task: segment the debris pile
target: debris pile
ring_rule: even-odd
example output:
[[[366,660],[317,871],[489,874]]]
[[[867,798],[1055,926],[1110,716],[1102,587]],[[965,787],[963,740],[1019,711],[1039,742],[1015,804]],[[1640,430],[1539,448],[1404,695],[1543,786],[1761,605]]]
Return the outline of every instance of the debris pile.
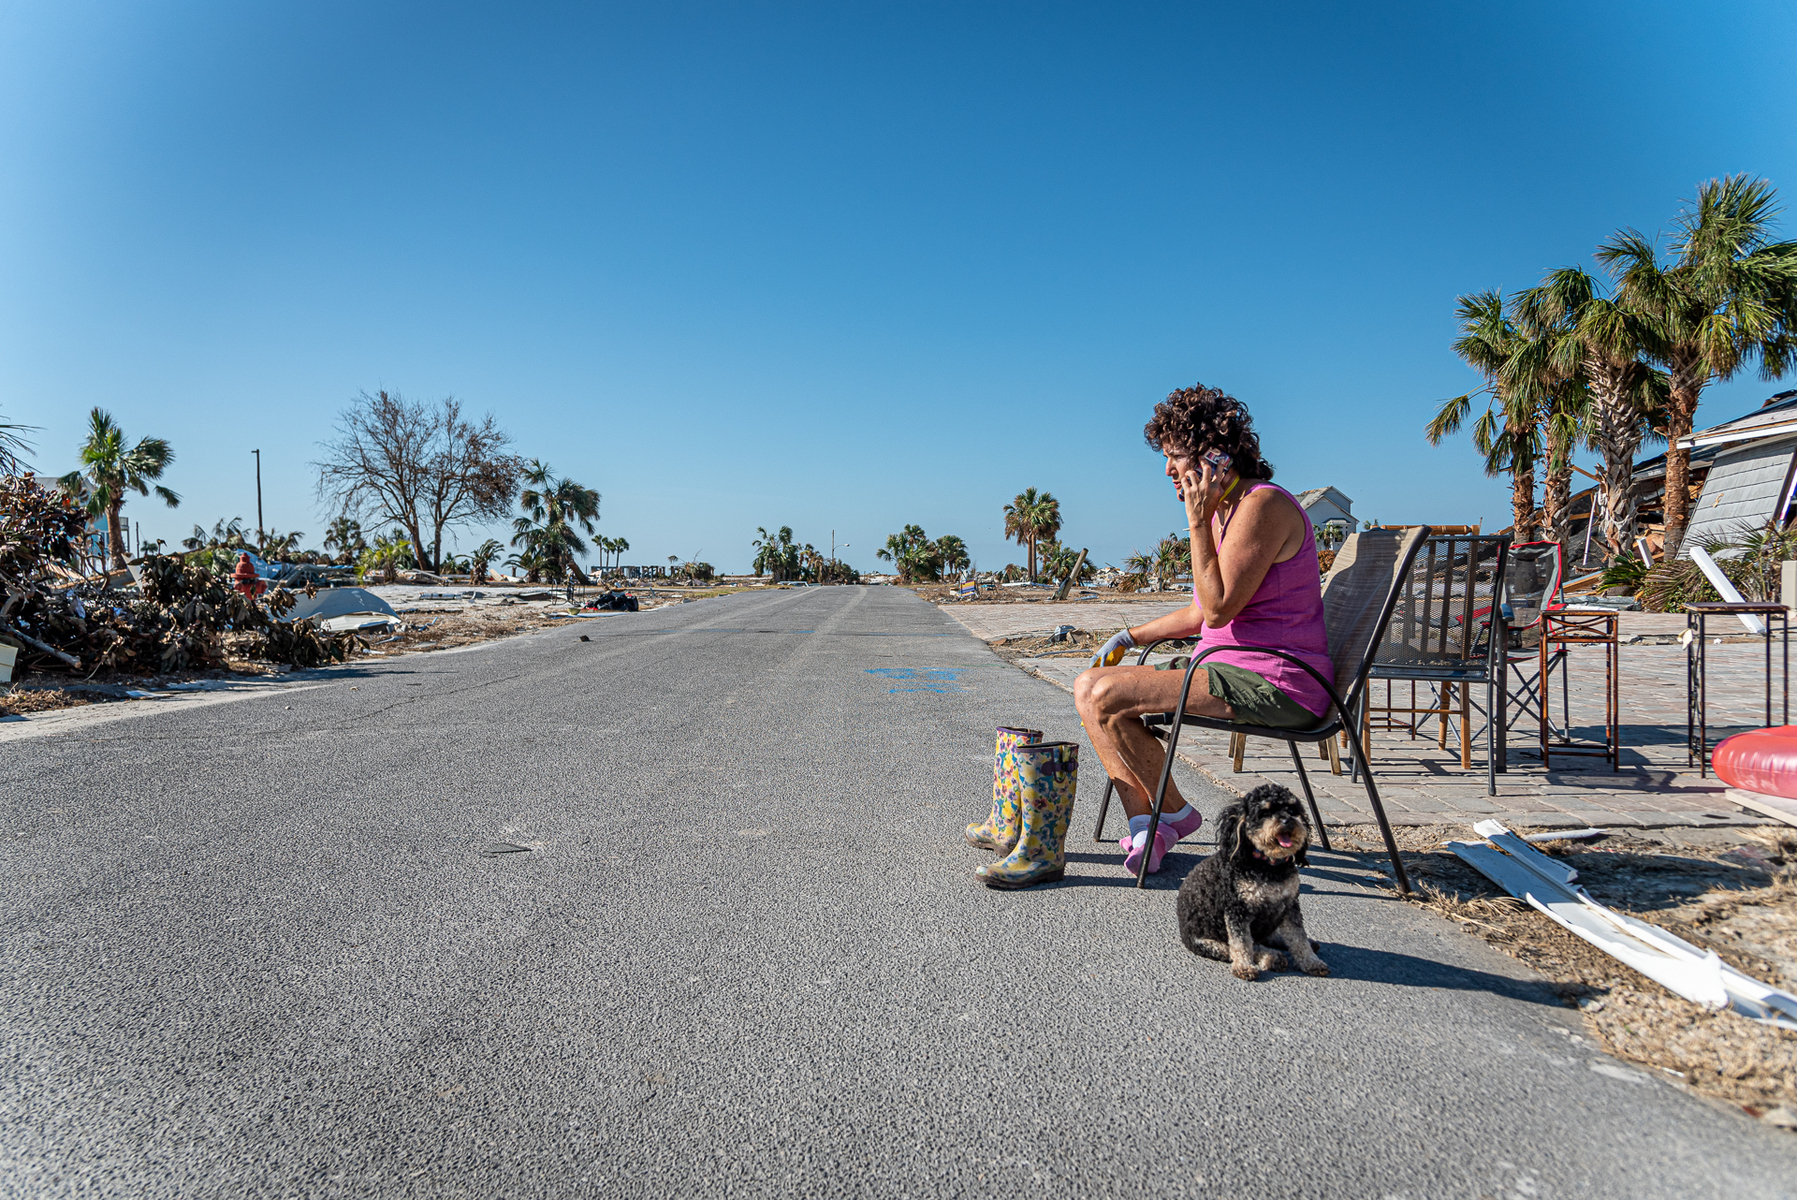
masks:
[[[263,660],[303,668],[348,659],[358,643],[353,635],[324,633],[306,622],[281,622],[298,597],[281,587],[256,600],[232,590],[229,579],[205,565],[154,555],[140,563],[136,595],[114,586],[111,579],[92,581],[76,578],[62,565],[72,561],[87,515],[68,498],[39,485],[30,474],[0,480],[0,640],[19,648],[19,668],[91,674],[102,672],[158,673],[225,666],[230,658]]]

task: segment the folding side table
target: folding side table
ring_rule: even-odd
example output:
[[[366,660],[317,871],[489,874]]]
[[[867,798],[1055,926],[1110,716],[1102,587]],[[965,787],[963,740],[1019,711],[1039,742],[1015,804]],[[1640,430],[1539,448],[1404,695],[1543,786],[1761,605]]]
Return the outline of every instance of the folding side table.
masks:
[[[1789,724],[1789,609],[1779,602],[1690,602],[1684,606],[1687,617],[1687,765],[1700,765],[1700,776],[1706,775],[1709,756],[1706,703],[1707,635],[1706,622],[1709,617],[1750,615],[1758,617],[1764,626],[1765,656],[1765,727],[1772,727],[1772,621],[1779,622],[1783,662],[1783,724]]]
[[[1538,652],[1540,667],[1537,679],[1542,682],[1537,710],[1543,769],[1551,769],[1550,754],[1604,757],[1614,771],[1619,770],[1619,661],[1618,642],[1619,614],[1614,610],[1595,611],[1567,608],[1544,611]],[[1572,662],[1566,650],[1575,645],[1601,646],[1603,650],[1605,671],[1605,733],[1602,745],[1574,741],[1571,736],[1568,681]],[[1559,658],[1563,688],[1563,727],[1556,739],[1549,716],[1550,701],[1547,686],[1550,665],[1554,658]]]

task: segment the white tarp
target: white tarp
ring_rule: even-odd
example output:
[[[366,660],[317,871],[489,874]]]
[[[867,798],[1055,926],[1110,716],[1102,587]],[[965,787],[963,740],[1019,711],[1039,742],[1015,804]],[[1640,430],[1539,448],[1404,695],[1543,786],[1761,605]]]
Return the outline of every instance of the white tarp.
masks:
[[[373,592],[363,588],[330,588],[318,590],[311,598],[300,593],[296,605],[282,618],[288,621],[306,619],[322,620],[354,614],[378,614],[390,617],[397,615],[391,605]]]

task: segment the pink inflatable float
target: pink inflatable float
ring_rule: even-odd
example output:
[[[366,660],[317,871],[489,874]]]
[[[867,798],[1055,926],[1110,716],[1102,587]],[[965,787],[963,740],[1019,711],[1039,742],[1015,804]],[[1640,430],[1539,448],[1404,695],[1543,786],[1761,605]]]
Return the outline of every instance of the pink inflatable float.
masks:
[[[1782,726],[1751,731],[1731,736],[1718,743],[1712,753],[1712,765],[1717,776],[1732,786],[1757,793],[1788,798],[1797,798],[1797,726]]]

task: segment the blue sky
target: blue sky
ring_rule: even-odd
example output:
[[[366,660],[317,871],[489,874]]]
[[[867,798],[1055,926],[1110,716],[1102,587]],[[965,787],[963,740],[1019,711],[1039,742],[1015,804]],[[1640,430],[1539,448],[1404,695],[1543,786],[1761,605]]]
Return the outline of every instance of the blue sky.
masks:
[[[906,522],[965,537],[982,568],[1022,559],[1002,538],[1002,503],[1029,485],[1061,498],[1066,540],[1111,563],[1183,522],[1139,430],[1158,397],[1200,380],[1249,402],[1284,486],[1338,485],[1366,518],[1507,524],[1506,484],[1484,478],[1466,442],[1431,450],[1419,433],[1435,402],[1477,385],[1449,351],[1456,294],[1528,285],[1624,225],[1659,229],[1704,178],[1752,171],[1797,197],[1788,83],[1794,20],[1787,5],[1287,5],[819,5],[85,4],[61,0],[0,8],[0,411],[35,426],[40,470],[69,470],[87,408],[106,406],[131,433],[171,439],[179,510],[137,499],[127,511],[153,537],[256,512],[251,448],[262,448],[268,523],[318,539],[328,517],[313,500],[317,444],[356,392],[383,387],[495,413],[522,451],[603,493],[601,532],[630,539],[629,562],[693,555],[742,570],[757,526],[783,524],[869,570],[875,546]],[[1699,424],[1727,418],[1781,387],[1749,376],[1709,392]]]

